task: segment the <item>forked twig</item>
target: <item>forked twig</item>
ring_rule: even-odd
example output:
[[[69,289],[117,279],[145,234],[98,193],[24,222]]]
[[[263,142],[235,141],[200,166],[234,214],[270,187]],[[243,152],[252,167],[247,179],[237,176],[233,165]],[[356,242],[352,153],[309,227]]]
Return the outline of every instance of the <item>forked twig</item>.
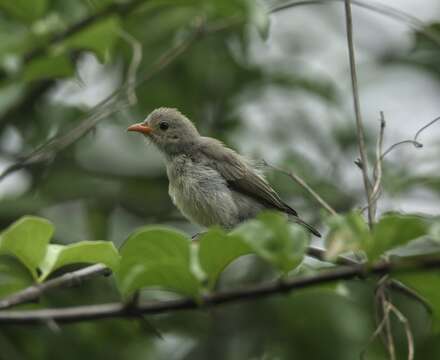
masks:
[[[377,176],[380,167],[381,175],[382,177],[382,167],[383,159],[391,152],[401,145],[406,144],[411,144],[418,148],[422,148],[423,144],[417,140],[422,132],[431,126],[435,123],[440,120],[439,116],[419,129],[416,133],[413,139],[404,140],[395,143],[389,147],[387,149],[380,157],[377,157],[377,150],[376,153],[376,162],[373,175],[377,181]],[[381,179],[378,183],[376,180],[373,189],[372,198],[370,203],[376,205],[377,201],[377,198],[380,194],[380,187]],[[383,142],[383,134],[381,130],[378,140],[378,144],[377,149],[383,145],[381,141]],[[368,204],[361,209],[361,213],[368,209]],[[381,121],[384,120],[382,111],[381,113]]]
[[[369,347],[378,336],[382,333],[385,326],[386,320],[386,316],[387,318],[390,310],[389,306],[388,308],[387,306],[384,311],[384,315],[376,328],[374,332],[370,337],[369,341],[368,342],[363,349],[360,354],[360,359],[362,360],[364,359]]]
[[[404,327],[406,337],[408,346],[408,360],[414,360],[414,339],[410,325],[408,320],[394,304],[390,301],[386,291],[389,286],[392,285],[392,280],[389,279],[389,275],[387,274],[380,279],[376,288],[375,296],[377,309],[381,309],[381,319],[376,329],[370,338],[367,344],[360,354],[360,358],[363,359],[369,346],[380,334],[384,334],[384,340],[391,360],[396,360],[396,354],[393,336],[391,326],[391,319],[390,315],[393,313]],[[377,310],[376,314],[379,318],[379,313]]]

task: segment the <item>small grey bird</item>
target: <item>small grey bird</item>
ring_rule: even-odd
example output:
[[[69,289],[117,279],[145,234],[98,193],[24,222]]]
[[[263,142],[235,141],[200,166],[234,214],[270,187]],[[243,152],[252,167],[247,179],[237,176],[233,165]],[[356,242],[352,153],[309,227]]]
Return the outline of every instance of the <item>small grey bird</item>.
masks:
[[[294,221],[302,225],[319,238],[321,233],[299,218],[297,212],[283,201],[262,175],[255,167],[251,161],[243,157],[214,138],[201,136],[192,122],[176,109],[168,108],[158,108],[149,114],[144,122],[130,126],[127,131],[140,132],[150,139],[157,148],[164,154],[169,182],[169,193],[175,205],[187,219],[204,227],[219,225],[226,229],[230,229],[242,222],[255,216],[264,209],[274,209],[290,215]]]

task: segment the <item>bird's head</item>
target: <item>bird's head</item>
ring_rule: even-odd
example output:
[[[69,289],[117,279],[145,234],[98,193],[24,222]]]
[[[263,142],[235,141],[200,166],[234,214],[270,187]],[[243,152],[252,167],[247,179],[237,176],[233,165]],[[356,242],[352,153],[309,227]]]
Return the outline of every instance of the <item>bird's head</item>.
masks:
[[[165,155],[172,156],[178,154],[189,152],[200,136],[196,128],[190,120],[176,109],[170,108],[158,108],[150,113],[142,123],[135,124],[128,127],[127,131],[133,131],[141,133],[152,141]]]

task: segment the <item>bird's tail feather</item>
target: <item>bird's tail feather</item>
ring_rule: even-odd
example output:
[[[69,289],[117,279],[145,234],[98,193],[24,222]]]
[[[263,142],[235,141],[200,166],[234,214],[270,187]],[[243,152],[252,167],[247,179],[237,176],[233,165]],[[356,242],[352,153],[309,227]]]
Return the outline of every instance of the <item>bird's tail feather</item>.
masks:
[[[321,237],[321,235],[319,231],[318,231],[312,226],[304,221],[300,218],[296,216],[292,216],[294,217],[291,217],[295,222],[301,225],[311,232],[313,234],[318,237]]]

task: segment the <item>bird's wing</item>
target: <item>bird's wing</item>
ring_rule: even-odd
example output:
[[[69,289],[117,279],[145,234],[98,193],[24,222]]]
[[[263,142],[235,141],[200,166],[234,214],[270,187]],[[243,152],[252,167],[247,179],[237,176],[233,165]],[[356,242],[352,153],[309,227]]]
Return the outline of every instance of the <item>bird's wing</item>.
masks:
[[[276,192],[270,185],[247,160],[231,149],[225,147],[220,141],[210,138],[204,138],[200,147],[200,153],[208,166],[213,168],[219,172],[225,179],[231,189],[251,197],[269,208],[273,208],[297,217],[297,212],[283,201]]]

